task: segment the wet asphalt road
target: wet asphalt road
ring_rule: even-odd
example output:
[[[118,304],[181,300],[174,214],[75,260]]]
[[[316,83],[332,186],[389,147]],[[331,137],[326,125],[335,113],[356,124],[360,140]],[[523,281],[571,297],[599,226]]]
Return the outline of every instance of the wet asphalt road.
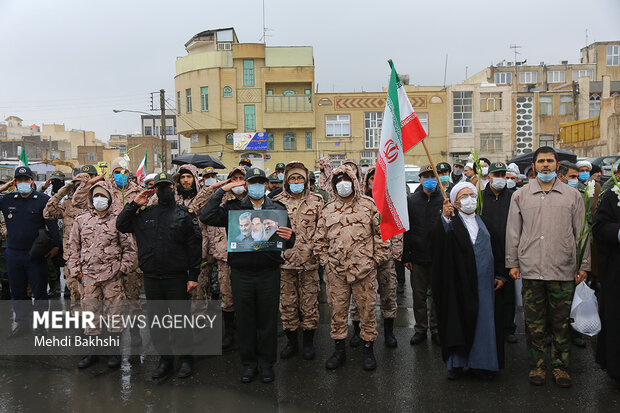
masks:
[[[546,387],[533,387],[527,381],[527,368],[522,321],[519,321],[519,344],[506,344],[506,367],[494,381],[482,381],[469,376],[453,383],[447,380],[439,349],[429,341],[416,347],[409,345],[413,324],[410,288],[400,296],[395,332],[400,344],[397,349],[385,348],[381,329],[375,348],[378,366],[375,372],[364,372],[361,367],[361,348],[347,348],[347,363],[336,371],[327,371],[323,366],[333,349],[333,342],[329,337],[328,311],[325,304],[321,304],[321,324],[316,336],[317,359],[305,362],[300,356],[278,362],[275,369],[277,381],[265,385],[258,380],[248,385],[239,382],[240,364],[237,352],[199,359],[195,363],[195,373],[191,378],[182,380],[173,375],[158,381],[151,380],[150,374],[159,361],[154,357],[126,359],[120,370],[109,370],[103,360],[85,371],[79,371],[75,366],[80,357],[0,357],[0,412],[147,412],[173,411],[178,412],[298,412],[309,411],[342,412],[391,412],[406,411],[429,412],[526,412],[620,412],[620,387],[611,381],[594,363],[593,340],[585,350],[573,347],[571,372],[574,387],[563,390],[554,384],[552,376],[548,375]],[[279,337],[280,349],[285,345],[285,337]]]

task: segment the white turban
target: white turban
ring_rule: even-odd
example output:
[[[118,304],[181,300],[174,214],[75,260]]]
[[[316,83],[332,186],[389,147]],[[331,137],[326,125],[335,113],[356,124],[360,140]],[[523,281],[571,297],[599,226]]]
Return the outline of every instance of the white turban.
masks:
[[[473,169],[474,169],[474,163],[472,162],[467,162],[465,166],[470,168]]]
[[[470,182],[464,181],[455,185],[450,191],[450,203],[454,203],[460,191],[466,188],[470,188],[475,194],[477,190],[476,187]]]
[[[592,165],[589,161],[583,160],[582,161],[578,161],[576,164],[577,167],[580,168],[584,166],[588,167],[589,170],[592,170]]]
[[[519,167],[514,163],[510,163],[507,167],[507,172],[512,173],[518,176],[520,173]]]

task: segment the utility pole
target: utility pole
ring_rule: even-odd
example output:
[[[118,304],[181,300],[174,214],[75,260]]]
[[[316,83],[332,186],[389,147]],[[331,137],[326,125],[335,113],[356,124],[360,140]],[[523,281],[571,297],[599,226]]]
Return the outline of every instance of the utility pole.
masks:
[[[162,171],[166,172],[167,168],[166,141],[166,131],[165,108],[165,90],[160,88],[160,99],[161,121],[161,128],[160,126],[161,134],[161,143],[162,165]]]
[[[517,58],[517,54],[521,54],[517,51],[522,47],[515,44],[516,45],[510,45],[510,49],[514,49],[514,53],[515,59],[514,57],[515,77],[513,83],[515,91],[519,92],[518,91],[518,75]]]

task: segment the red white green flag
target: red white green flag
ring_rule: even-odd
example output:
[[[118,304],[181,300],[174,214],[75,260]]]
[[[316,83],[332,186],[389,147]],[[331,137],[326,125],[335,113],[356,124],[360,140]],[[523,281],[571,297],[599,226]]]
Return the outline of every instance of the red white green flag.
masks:
[[[383,241],[409,230],[409,221],[406,196],[406,183],[404,165],[404,154],[424,139],[427,135],[416,114],[394,67],[393,63],[390,59],[391,74],[382,125],[377,163],[373,185],[373,197],[381,215],[381,232]]]
[[[146,176],[147,160],[147,152],[145,149],[145,152],[144,157],[139,166],[136,172],[136,176],[139,184],[143,184]]]

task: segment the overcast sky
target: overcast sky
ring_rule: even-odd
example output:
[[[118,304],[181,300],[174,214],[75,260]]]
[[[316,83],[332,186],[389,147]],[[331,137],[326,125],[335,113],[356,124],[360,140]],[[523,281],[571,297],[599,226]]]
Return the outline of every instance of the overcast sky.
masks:
[[[262,0],[197,1],[121,0],[92,1],[78,0],[0,0],[0,116],[18,115],[28,124],[63,123],[69,128],[95,130],[97,138],[106,140],[111,133],[131,133],[139,131],[139,114],[113,114],[112,109],[149,110],[149,93],[164,88],[171,99],[174,91],[175,58],[186,54],[183,44],[199,31],[233,26],[241,42],[258,42],[262,35]],[[557,64],[560,60],[579,61],[579,51],[586,43],[586,28],[589,42],[620,39],[620,0],[524,0],[509,2],[493,0],[440,0],[327,1],[265,0],[268,45],[309,45],[314,47],[316,81],[320,91],[377,91],[387,83],[389,74],[387,59],[392,57],[399,73],[409,73],[412,83],[423,85],[443,85],[445,57],[448,53],[447,85],[464,81],[466,66],[469,76],[502,59],[514,60],[510,44],[522,45],[520,58],[537,65],[540,61]]]

